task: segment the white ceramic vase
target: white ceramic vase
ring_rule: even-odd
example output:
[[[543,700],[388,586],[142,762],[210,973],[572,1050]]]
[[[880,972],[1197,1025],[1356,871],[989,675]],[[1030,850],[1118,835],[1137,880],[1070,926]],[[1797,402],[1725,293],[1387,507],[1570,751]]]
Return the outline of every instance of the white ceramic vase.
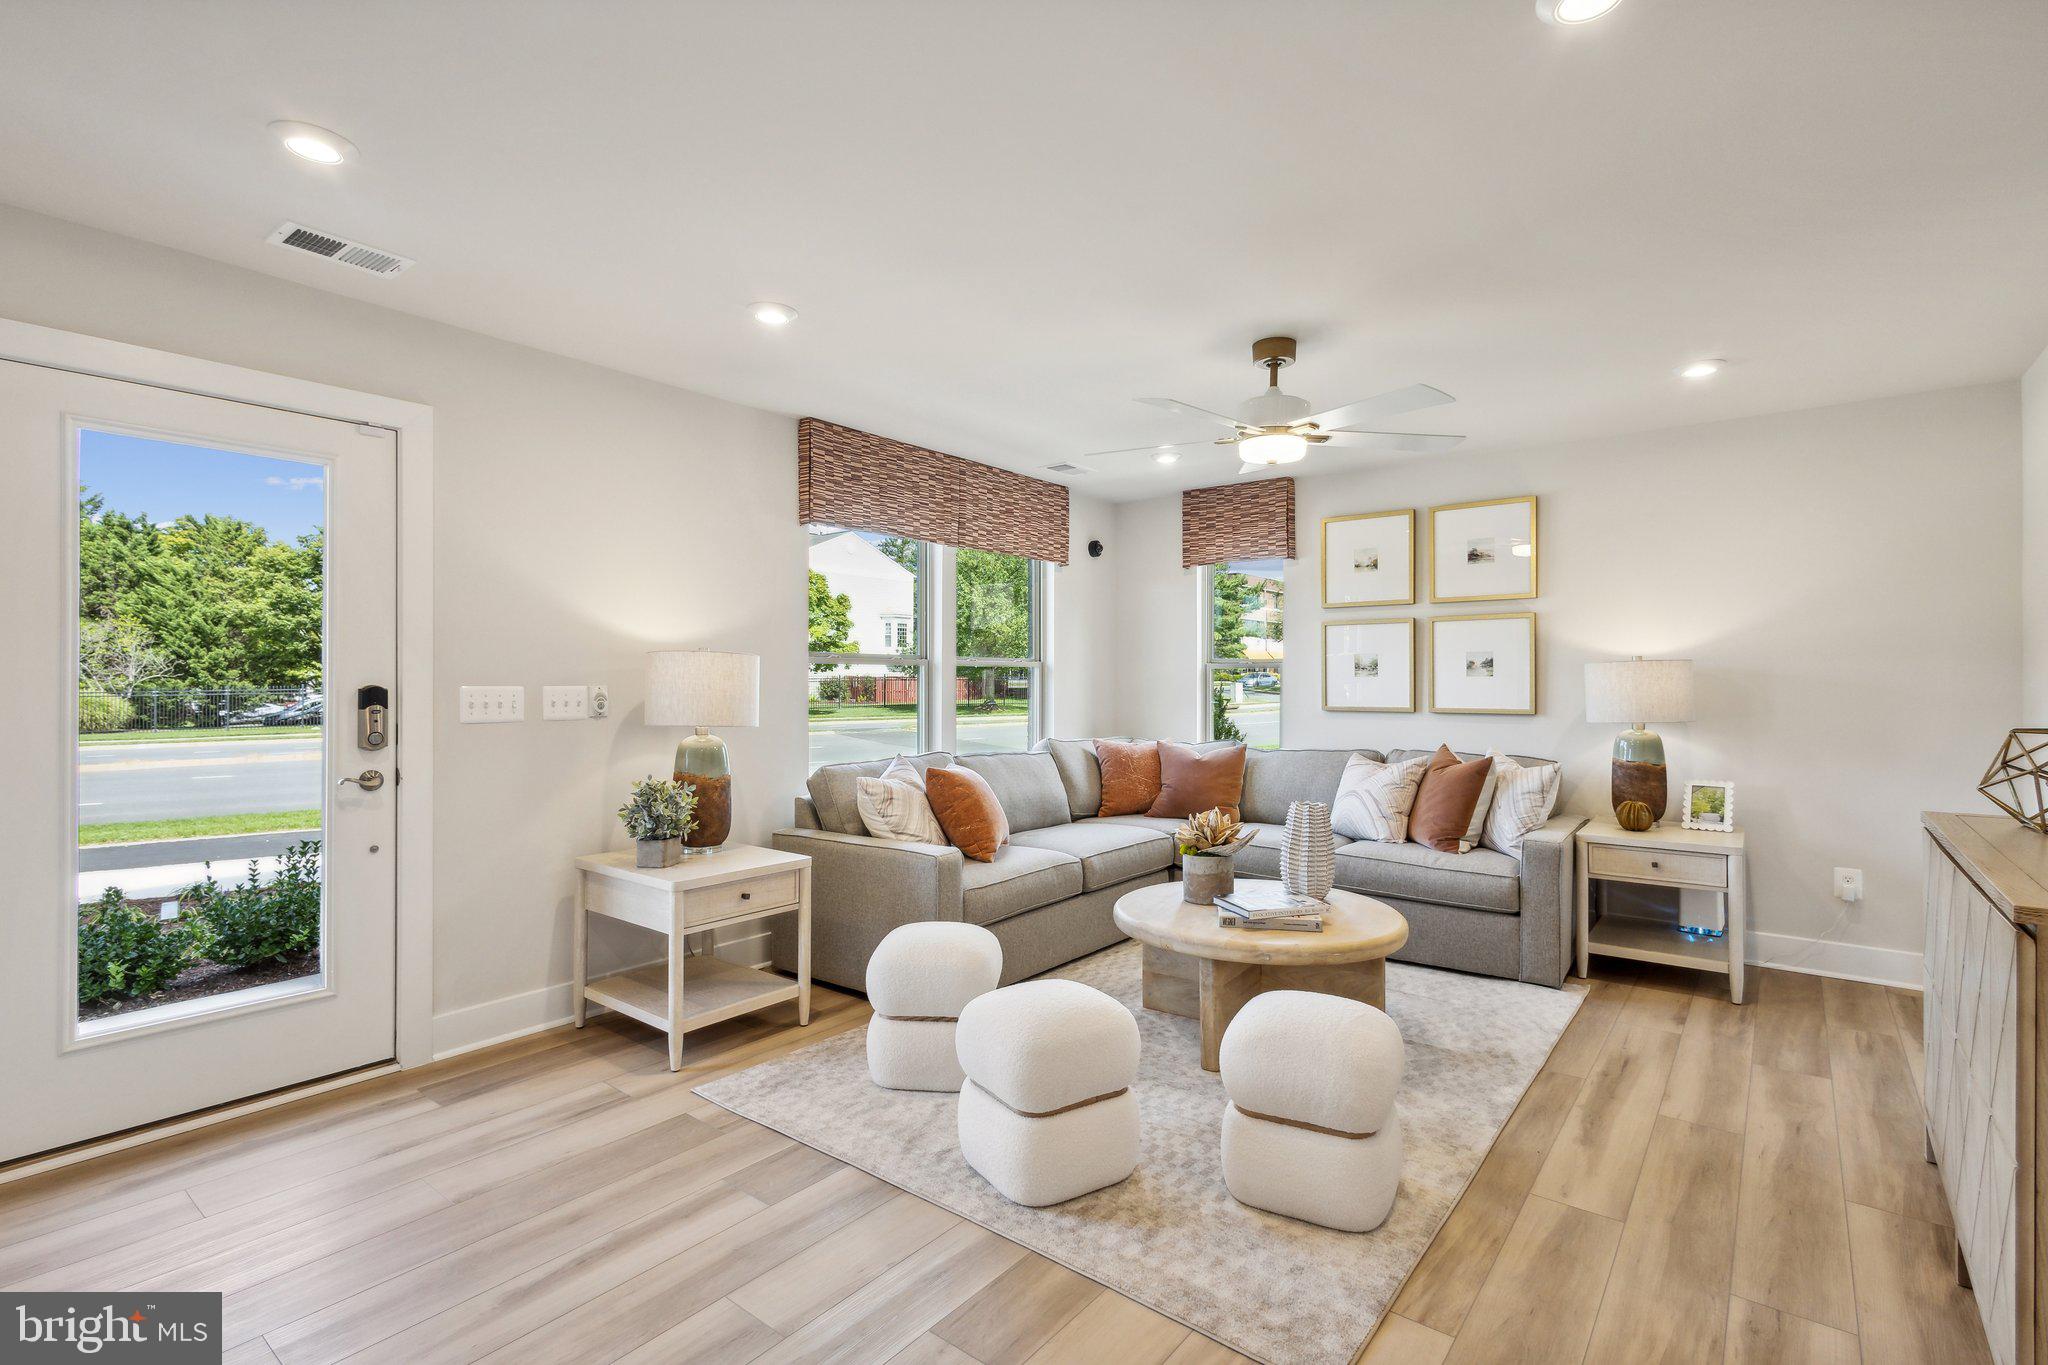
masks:
[[[1288,892],[1316,900],[1325,900],[1334,882],[1334,845],[1329,804],[1310,801],[1294,801],[1289,807],[1285,834],[1280,855],[1280,872],[1282,884]]]

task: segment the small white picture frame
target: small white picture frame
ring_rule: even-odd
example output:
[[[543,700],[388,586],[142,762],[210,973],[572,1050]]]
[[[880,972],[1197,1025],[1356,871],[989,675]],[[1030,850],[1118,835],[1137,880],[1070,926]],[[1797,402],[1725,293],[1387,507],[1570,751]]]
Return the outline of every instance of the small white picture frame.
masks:
[[[1330,517],[1322,522],[1323,605],[1327,608],[1373,607],[1414,604],[1416,597],[1415,572],[1415,539],[1416,513],[1412,508],[1393,511]]]
[[[1724,781],[1689,781],[1686,785],[1683,804],[1683,828],[1693,830],[1727,832],[1735,829],[1734,816],[1735,799],[1733,782]]]
[[[1416,710],[1416,619],[1414,618],[1324,623],[1324,676],[1323,709],[1330,711],[1380,712],[1412,712]]]

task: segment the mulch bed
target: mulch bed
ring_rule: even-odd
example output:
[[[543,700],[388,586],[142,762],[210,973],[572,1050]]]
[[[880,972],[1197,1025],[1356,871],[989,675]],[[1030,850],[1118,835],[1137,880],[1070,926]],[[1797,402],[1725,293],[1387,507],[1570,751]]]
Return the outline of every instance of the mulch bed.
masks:
[[[104,997],[78,1010],[80,1021],[94,1020],[247,989],[252,987],[317,975],[321,967],[317,948],[268,964],[243,969],[208,962],[189,967],[162,989],[148,995],[124,998]]]

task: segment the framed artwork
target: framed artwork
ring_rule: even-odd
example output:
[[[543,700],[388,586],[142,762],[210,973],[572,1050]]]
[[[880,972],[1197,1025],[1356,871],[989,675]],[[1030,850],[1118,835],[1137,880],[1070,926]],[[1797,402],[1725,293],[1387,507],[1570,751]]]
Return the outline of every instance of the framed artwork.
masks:
[[[1324,623],[1324,658],[1323,709],[1330,711],[1409,712],[1416,711],[1416,619],[1414,618]]]
[[[1720,781],[1691,781],[1686,784],[1683,811],[1683,827],[1687,829],[1717,831],[1730,831],[1734,829],[1734,796],[1732,783]]]
[[[1537,708],[1535,613],[1503,614],[1432,618],[1430,710],[1439,713],[1533,715]]]
[[[1415,603],[1415,510],[1402,510],[1325,518],[1322,522],[1322,599],[1325,608],[1370,607]]]
[[[1431,509],[1431,601],[1437,603],[1529,599],[1538,596],[1537,498],[1529,496],[1435,507]]]

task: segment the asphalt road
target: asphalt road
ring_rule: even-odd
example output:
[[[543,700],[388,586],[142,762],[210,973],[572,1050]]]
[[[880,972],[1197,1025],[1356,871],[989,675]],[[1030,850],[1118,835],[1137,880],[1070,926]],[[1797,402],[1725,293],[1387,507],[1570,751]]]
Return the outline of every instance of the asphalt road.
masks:
[[[321,804],[321,742],[317,736],[275,740],[82,746],[79,751],[78,794],[80,823],[86,825],[213,815],[261,813],[318,808]]]

